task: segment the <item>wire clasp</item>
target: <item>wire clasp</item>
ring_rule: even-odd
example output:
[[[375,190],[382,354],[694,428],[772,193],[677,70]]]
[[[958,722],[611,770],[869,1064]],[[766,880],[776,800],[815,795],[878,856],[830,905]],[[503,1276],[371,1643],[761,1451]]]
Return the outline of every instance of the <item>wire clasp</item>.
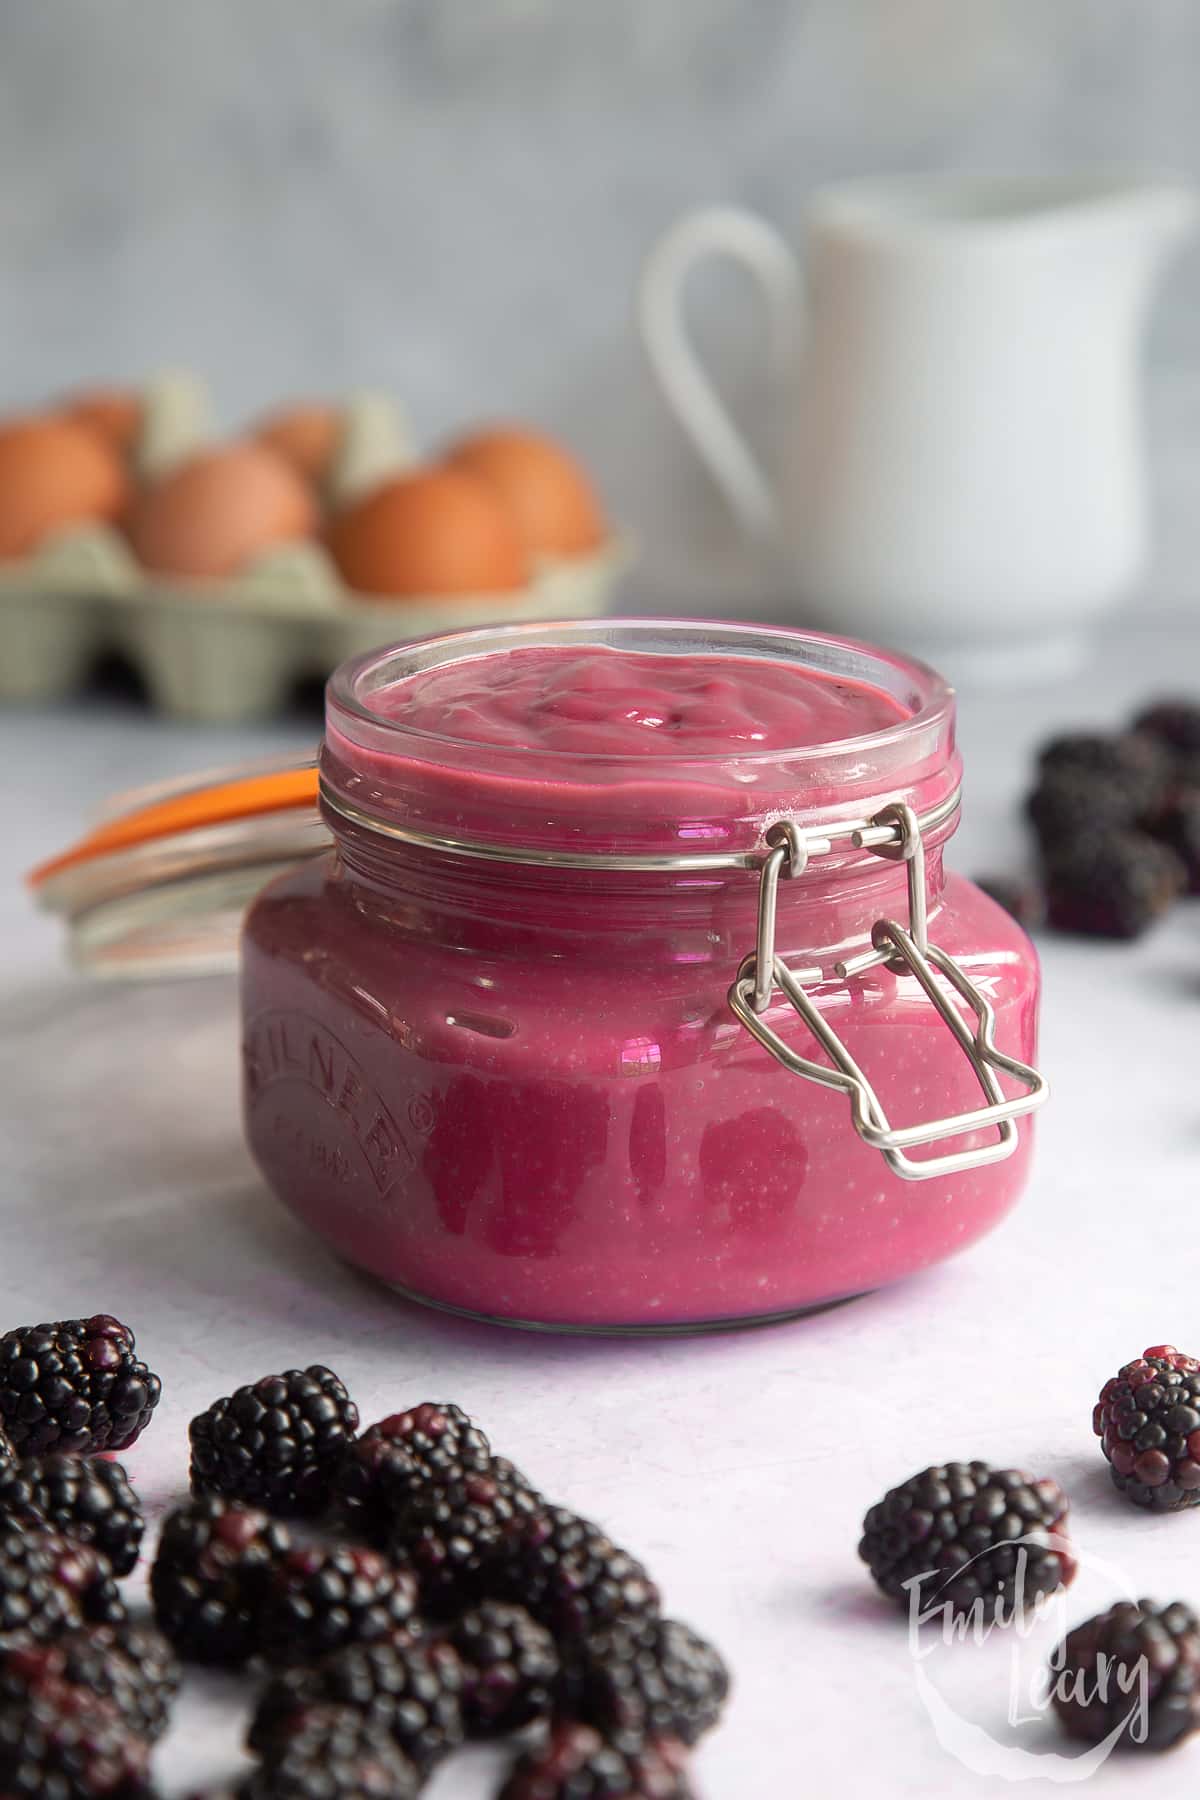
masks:
[[[893,1127],[871,1082],[806,990],[830,979],[822,964],[792,971],[775,950],[779,881],[801,877],[813,856],[829,850],[828,839],[811,841],[793,821],[779,821],[768,830],[761,862],[756,948],[743,962],[727,997],[734,1014],[781,1065],[799,1076],[848,1095],[854,1128],[902,1180],[917,1181],[956,1173],[1008,1159],[1018,1146],[1017,1118],[1034,1112],[1048,1097],[1048,1083],[1037,1070],[998,1049],[994,1041],[995,1013],[991,1002],[954,959],[929,941],[927,870],[921,822],[909,804],[898,802],[883,807],[867,824],[850,834],[854,846],[907,865],[908,923],[878,919],[871,932],[871,950],[832,964],[832,976],[847,982],[880,965],[913,975],[961,1048],[978,1081],[985,1104],[954,1115],[902,1128]],[[764,1017],[778,988],[830,1058],[828,1065],[801,1055],[786,1043]],[[913,1160],[906,1152],[912,1148],[994,1127],[995,1139],[971,1148]],[[1015,1098],[1006,1098],[998,1076],[1006,1074],[1026,1090]],[[975,1014],[973,1026],[946,990],[947,984]]]

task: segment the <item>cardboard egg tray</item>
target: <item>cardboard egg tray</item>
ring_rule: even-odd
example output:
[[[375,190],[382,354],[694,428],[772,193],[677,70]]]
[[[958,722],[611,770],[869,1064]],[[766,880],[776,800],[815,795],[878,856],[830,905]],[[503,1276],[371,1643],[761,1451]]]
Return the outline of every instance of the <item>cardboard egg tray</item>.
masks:
[[[489,594],[385,598],[348,591],[323,546],[315,540],[274,547],[226,581],[167,579],[142,569],[119,531],[91,523],[53,534],[20,564],[0,564],[0,701],[37,701],[64,697],[79,688],[102,655],[116,651],[138,671],[154,704],[176,718],[225,723],[269,716],[304,680],[323,680],[341,661],[384,645],[462,628],[512,621],[599,616],[629,558],[629,545],[617,537],[590,556],[544,561],[523,590]],[[389,397],[367,391],[346,400],[341,440],[326,485],[326,501],[340,504],[416,460],[408,425]],[[211,438],[210,405],[203,383],[187,371],[169,371],[148,383],[143,394],[143,422],[133,461],[142,479],[154,479]]]
[[[230,582],[169,582],[142,571],[119,534],[107,527],[87,527],[49,538],[34,557],[0,571],[0,700],[25,702],[60,698],[79,688],[104,652],[118,652],[139,672],[154,703],[169,715],[198,721],[233,722],[271,715],[304,679],[324,679],[341,661],[385,644],[488,623],[600,616],[628,559],[626,547],[617,540],[593,556],[545,563],[525,590],[495,594],[384,599],[348,593],[320,544],[305,542],[270,551]]]

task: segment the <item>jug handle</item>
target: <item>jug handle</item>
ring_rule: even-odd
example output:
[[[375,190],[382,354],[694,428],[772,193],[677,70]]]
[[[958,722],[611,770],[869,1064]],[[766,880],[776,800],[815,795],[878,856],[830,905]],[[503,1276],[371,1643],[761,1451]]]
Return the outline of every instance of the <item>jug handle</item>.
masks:
[[[638,298],[639,327],[651,365],[667,401],[749,537],[761,539],[775,534],[777,506],[769,481],[717,393],[690,340],[683,317],[683,287],[695,264],[712,253],[730,258],[750,272],[765,302],[767,317],[766,353],[772,374],[782,376],[790,367],[798,335],[801,309],[801,272],[796,257],[777,231],[754,214],[729,206],[696,211],[681,218],[652,250],[642,270]]]

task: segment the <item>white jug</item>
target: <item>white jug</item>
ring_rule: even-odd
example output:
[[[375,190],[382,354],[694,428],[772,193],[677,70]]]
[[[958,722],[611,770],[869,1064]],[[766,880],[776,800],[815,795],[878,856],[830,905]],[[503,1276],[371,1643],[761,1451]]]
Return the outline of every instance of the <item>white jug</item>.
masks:
[[[1139,407],[1139,346],[1146,305],[1165,252],[1194,220],[1194,196],[1180,186],[1116,180],[993,181],[910,178],[845,184],[816,193],[811,210],[804,304],[797,259],[771,226],[732,208],[700,212],[678,222],[651,254],[640,286],[640,322],[662,388],[749,535],[785,559],[806,621],[946,657],[953,670],[956,651],[1037,650],[1036,660],[1060,663],[1078,651],[1084,625],[1128,591],[1146,567],[1148,537]],[[682,286],[695,262],[712,253],[733,257],[754,275],[766,304],[766,344],[786,417],[781,465],[768,480],[725,410],[688,341],[681,310]]]

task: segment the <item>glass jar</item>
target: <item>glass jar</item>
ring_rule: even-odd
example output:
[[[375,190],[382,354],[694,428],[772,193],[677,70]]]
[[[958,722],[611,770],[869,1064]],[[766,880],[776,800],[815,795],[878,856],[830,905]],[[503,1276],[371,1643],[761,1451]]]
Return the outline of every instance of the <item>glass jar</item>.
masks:
[[[344,666],[329,683],[320,790],[335,850],[275,879],[251,907],[243,942],[245,1113],[249,1144],[274,1191],[346,1258],[416,1299],[487,1320],[571,1330],[663,1331],[785,1318],[901,1278],[972,1243],[1013,1206],[1028,1174],[1031,1111],[1045,1091],[1033,1068],[1039,981],[1035,952],[1020,927],[972,884],[943,870],[942,847],[955,826],[960,778],[951,690],[925,667],[843,640],[795,631],[646,620],[496,628],[379,652]],[[381,700],[393,686],[465,657],[583,644],[699,659],[732,656],[866,687],[896,704],[889,725],[833,743],[760,751],[742,741],[682,757],[542,750],[461,741],[389,716]]]

